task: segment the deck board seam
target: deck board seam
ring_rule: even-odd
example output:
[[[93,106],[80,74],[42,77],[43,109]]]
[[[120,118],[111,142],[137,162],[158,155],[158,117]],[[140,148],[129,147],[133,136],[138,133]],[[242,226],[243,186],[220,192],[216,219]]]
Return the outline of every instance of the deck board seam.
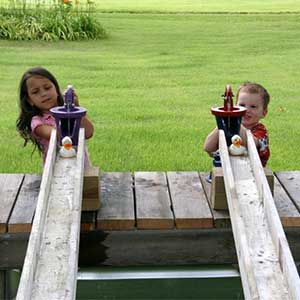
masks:
[[[290,193],[287,188],[284,184],[280,178],[277,174],[277,172],[274,172],[274,174],[282,187],[287,194],[290,199],[300,214],[300,208],[299,206]]]
[[[22,188],[24,180],[26,175],[23,172],[23,177],[20,183],[16,194],[15,197],[14,201],[9,214],[7,219],[5,227],[6,228],[5,230],[7,234],[8,232],[8,228],[10,219],[13,212],[16,204],[17,202],[18,197]]]

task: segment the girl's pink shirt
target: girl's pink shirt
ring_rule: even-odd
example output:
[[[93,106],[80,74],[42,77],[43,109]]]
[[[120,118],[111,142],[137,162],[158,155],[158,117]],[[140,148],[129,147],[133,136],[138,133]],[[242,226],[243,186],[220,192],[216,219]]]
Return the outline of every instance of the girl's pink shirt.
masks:
[[[36,135],[36,129],[40,126],[44,125],[48,125],[53,127],[56,128],[56,125],[54,117],[49,113],[44,113],[42,117],[37,115],[32,118],[31,123],[31,133],[33,138],[35,138],[42,147],[43,157],[43,164],[44,166],[46,160],[49,144],[49,140],[44,138],[40,138],[40,137]],[[87,167],[91,166],[91,162],[90,162],[87,150],[87,148],[85,148],[85,158],[84,163],[85,167]]]

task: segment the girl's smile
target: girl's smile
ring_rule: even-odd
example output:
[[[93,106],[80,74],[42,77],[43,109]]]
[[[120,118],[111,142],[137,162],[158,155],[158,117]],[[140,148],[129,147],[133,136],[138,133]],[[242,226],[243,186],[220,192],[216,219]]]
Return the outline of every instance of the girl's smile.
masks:
[[[29,78],[28,78],[26,82],[27,86],[29,102],[32,106],[36,106],[38,108],[42,111],[47,111],[52,108],[56,106],[57,106],[57,100],[58,94],[54,85],[50,80],[44,77],[40,76],[33,76]]]

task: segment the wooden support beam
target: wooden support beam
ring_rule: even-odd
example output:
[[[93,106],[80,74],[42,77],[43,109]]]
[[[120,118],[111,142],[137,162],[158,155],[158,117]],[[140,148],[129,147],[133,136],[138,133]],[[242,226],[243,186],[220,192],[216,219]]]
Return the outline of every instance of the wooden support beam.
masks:
[[[4,270],[0,270],[0,299],[6,299],[6,271]]]

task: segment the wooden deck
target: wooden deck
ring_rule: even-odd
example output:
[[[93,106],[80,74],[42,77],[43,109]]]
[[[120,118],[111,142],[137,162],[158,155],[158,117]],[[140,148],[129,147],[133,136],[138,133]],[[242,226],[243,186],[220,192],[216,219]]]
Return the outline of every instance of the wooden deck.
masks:
[[[79,266],[166,264],[219,263],[233,263],[237,262],[228,212],[212,210],[207,199],[210,186],[205,180],[206,173],[198,172],[146,172],[124,173],[113,172],[101,174],[101,207],[98,212],[82,212],[81,223],[81,234]],[[37,174],[0,174],[0,269],[21,267],[23,263],[39,190],[41,176]],[[275,179],[274,200],[294,258],[296,262],[300,262],[300,171],[275,172]]]

